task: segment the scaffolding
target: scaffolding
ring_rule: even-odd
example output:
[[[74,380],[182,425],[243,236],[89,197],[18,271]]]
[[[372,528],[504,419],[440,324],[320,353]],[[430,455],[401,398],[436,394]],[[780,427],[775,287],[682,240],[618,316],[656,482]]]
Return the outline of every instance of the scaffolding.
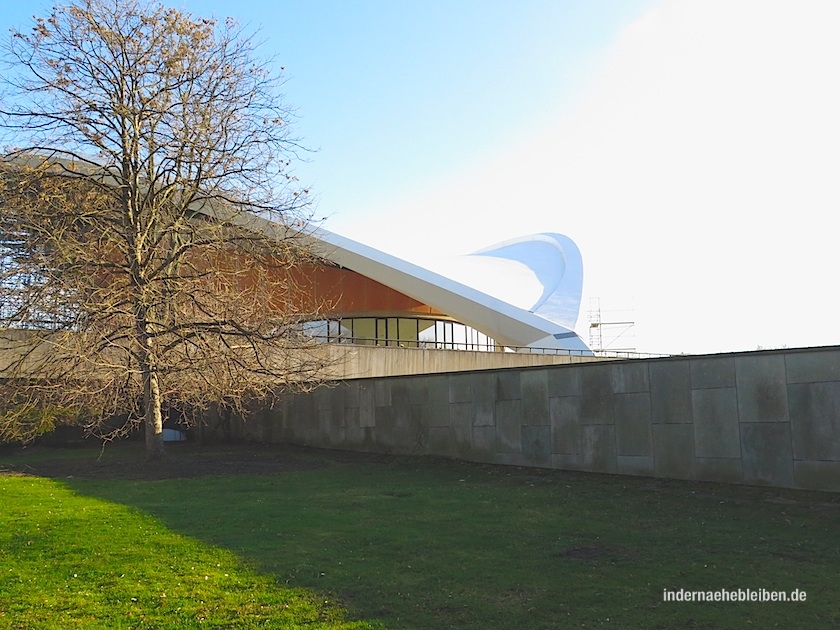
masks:
[[[634,321],[628,319],[627,314],[632,315],[632,309],[624,309],[602,310],[600,297],[591,297],[589,307],[589,346],[596,353],[609,352],[635,352]],[[612,316],[619,315],[617,319],[603,317],[605,313]]]

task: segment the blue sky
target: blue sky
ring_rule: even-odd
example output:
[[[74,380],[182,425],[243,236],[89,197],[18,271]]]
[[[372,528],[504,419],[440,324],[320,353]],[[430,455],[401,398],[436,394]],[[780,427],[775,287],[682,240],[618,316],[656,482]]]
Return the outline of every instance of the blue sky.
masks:
[[[298,127],[308,147],[316,148],[311,167],[299,166],[299,174],[319,190],[323,213],[346,220],[427,189],[430,183],[472,163],[485,153],[502,150],[547,124],[567,100],[574,97],[575,85],[586,79],[585,65],[635,16],[643,2],[626,2],[621,9],[598,12],[586,9],[583,3],[545,0],[514,3],[495,0],[365,1],[314,0],[273,3],[190,0],[184,6],[197,13],[223,16],[232,11],[243,23],[259,26],[269,50],[286,69],[288,102],[299,109]]]
[[[650,352],[711,352],[840,343],[840,298],[836,297],[838,211],[840,207],[840,85],[837,80],[840,57],[840,4],[832,0],[565,0],[365,0],[249,1],[187,0],[179,5],[199,15],[232,16],[261,29],[265,52],[287,69],[286,99],[300,114],[296,129],[313,152],[296,169],[303,182],[314,187],[326,228],[421,263],[426,255],[465,253],[507,238],[544,230],[565,233],[579,244],[586,269],[579,333],[587,340],[589,298],[600,297],[604,318],[631,319],[637,323],[625,344]],[[0,11],[0,27],[21,26],[40,6],[17,3]]]

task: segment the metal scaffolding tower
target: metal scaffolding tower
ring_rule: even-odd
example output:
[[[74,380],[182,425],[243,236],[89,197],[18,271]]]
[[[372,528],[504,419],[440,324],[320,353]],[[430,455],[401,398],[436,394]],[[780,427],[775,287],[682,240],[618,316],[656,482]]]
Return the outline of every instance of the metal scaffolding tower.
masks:
[[[599,297],[591,297],[590,301],[588,318],[589,322],[589,346],[595,352],[611,351],[624,352],[633,352],[637,348],[624,345],[618,347],[618,342],[625,344],[633,342],[633,334],[634,321],[619,321],[605,320],[602,316],[601,302]],[[622,309],[611,311],[602,311],[606,313],[623,313],[632,312],[632,309]]]

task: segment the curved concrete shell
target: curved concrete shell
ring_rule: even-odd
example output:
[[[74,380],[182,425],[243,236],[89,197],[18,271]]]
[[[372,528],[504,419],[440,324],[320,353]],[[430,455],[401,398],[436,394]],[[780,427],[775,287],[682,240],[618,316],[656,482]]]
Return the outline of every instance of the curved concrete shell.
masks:
[[[575,243],[566,236],[554,233],[542,233],[513,239],[485,248],[465,256],[452,256],[428,262],[429,269],[479,290],[510,304],[529,311],[570,329],[574,329],[579,315],[583,276],[581,255]]]
[[[448,270],[436,271],[414,264],[326,230],[318,229],[311,234],[314,249],[325,258],[405,294],[486,334],[504,346],[567,350],[589,354],[590,350],[573,330],[579,311],[582,281],[582,266],[579,251],[571,240],[559,234],[540,234],[504,242],[462,258],[460,265],[453,262]],[[530,276],[531,286],[536,287],[538,295],[530,306],[523,306],[523,297],[514,295],[522,286],[523,273]],[[475,285],[485,285],[491,277],[496,288],[478,289]],[[499,268],[506,268],[506,273],[498,274]],[[497,273],[489,272],[494,265]]]

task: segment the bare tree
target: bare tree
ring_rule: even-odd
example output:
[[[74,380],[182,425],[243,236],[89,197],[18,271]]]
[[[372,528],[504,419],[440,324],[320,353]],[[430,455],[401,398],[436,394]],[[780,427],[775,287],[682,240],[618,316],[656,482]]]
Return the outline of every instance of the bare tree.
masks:
[[[31,33],[15,32],[5,46],[4,91],[0,96],[0,128],[11,145],[0,170],[0,328],[4,329],[0,369],[6,393],[0,392],[0,438],[27,439],[57,422],[81,422],[92,433],[113,434],[145,421],[147,453],[153,459],[163,454],[162,417],[168,409],[201,410],[214,403],[243,411],[253,399],[316,381],[327,363],[298,325],[316,311],[318,306],[296,294],[299,269],[310,257],[297,236],[306,221],[307,191],[298,190],[288,171],[298,145],[288,130],[289,111],[279,93],[282,82],[256,54],[256,41],[231,20],[219,23],[141,0],[78,0],[35,22]]]

